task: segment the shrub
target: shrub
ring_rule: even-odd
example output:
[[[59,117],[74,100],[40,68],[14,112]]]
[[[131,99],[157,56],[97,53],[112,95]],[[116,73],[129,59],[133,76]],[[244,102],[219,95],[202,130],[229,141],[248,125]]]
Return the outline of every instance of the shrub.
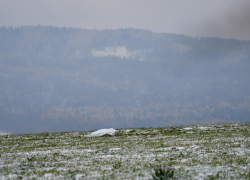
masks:
[[[160,180],[173,179],[174,175],[174,169],[166,167],[167,166],[161,165],[156,165],[158,166],[154,167],[154,173],[152,173],[152,176],[154,180]]]

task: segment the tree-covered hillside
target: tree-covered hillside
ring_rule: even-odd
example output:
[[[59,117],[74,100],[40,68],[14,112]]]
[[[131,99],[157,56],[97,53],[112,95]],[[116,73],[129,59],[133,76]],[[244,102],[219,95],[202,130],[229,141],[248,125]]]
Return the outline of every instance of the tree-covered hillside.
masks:
[[[60,28],[44,26],[27,26],[18,28],[0,27],[0,130],[15,133],[24,133],[54,131],[83,131],[106,127],[148,127],[231,122],[249,122],[250,112],[250,41],[244,41],[214,38],[197,38],[180,35],[161,33],[154,33],[146,30],[130,29],[108,30],[86,30],[70,28]]]

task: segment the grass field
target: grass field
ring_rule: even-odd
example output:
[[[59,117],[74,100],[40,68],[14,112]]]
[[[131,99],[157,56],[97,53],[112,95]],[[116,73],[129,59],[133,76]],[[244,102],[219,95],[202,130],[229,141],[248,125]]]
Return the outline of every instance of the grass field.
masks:
[[[229,124],[181,127],[151,128],[129,129],[122,129],[117,132],[115,136],[92,137],[84,137],[88,132],[70,132],[15,135],[0,135],[0,179],[153,179],[157,179],[159,168],[164,172],[172,172],[172,179],[250,179],[250,123],[243,124]]]

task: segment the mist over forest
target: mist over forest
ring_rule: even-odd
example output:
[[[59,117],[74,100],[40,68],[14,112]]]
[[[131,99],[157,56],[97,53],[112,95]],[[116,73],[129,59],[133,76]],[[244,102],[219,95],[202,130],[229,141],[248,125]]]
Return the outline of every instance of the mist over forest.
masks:
[[[85,131],[103,128],[152,127],[179,126],[197,124],[250,122],[250,41],[243,41],[231,39],[196,37],[165,33],[155,33],[150,31],[137,29],[101,30],[91,30],[72,28],[60,28],[49,26],[23,26],[18,28],[8,27],[0,27],[0,130],[17,134],[22,133],[31,133],[73,131]]]

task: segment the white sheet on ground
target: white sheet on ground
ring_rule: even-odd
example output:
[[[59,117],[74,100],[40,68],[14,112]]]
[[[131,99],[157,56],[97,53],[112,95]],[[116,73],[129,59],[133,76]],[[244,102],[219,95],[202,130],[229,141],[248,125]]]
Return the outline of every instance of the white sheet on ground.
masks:
[[[182,129],[186,130],[190,130],[194,128],[187,127]]]
[[[108,128],[110,129],[102,129],[92,132],[91,134],[85,135],[85,137],[89,137],[100,136],[108,135],[111,136],[115,135],[116,130],[112,128]]]

